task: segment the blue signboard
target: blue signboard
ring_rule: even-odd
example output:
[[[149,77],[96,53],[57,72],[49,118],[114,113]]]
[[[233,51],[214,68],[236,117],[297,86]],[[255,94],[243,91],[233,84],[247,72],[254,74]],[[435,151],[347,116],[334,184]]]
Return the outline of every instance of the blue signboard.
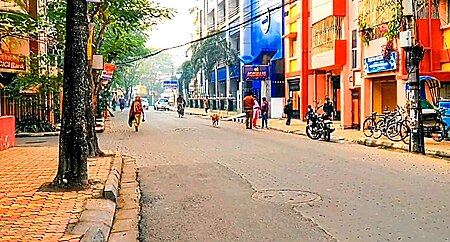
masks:
[[[441,100],[439,103],[439,107],[441,108],[445,108],[446,110],[444,115],[443,120],[446,125],[446,127],[449,127],[450,125],[450,100]]]
[[[364,72],[365,74],[369,74],[383,72],[395,70],[397,69],[397,52],[391,52],[391,54],[389,60],[387,60],[382,56],[384,55],[378,55],[370,57],[364,58],[363,60],[364,68]]]
[[[163,81],[163,87],[166,89],[177,89],[178,87],[178,81],[174,80],[166,80],[168,81]]]
[[[264,80],[269,78],[269,66],[267,65],[244,65],[243,68],[243,78],[246,80]]]

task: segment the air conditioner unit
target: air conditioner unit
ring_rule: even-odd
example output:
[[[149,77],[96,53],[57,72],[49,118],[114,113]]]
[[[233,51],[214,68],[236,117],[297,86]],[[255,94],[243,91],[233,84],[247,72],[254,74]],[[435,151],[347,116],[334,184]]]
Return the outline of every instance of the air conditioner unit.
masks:
[[[410,30],[406,30],[408,31],[404,31],[400,32],[399,37],[400,41],[399,46],[400,48],[404,48],[411,47],[412,45],[412,31]]]

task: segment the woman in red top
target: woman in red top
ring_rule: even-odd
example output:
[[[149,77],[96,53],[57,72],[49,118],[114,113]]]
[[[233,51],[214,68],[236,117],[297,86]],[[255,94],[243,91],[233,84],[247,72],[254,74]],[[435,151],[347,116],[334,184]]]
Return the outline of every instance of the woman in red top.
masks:
[[[143,121],[145,122],[145,115],[141,101],[141,97],[137,95],[131,106],[129,116],[129,124],[130,128],[133,124],[135,128],[136,133],[139,129],[139,127],[141,123],[141,116]]]

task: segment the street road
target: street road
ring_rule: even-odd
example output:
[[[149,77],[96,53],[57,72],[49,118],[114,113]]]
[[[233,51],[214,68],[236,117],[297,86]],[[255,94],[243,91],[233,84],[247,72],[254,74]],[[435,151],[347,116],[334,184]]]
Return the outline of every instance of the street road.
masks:
[[[209,120],[190,116],[180,119],[172,112],[158,112],[152,111],[147,113],[147,121],[137,133],[126,125],[127,113],[117,113],[107,129],[100,137],[102,148],[115,149],[138,159],[140,185],[142,190],[142,200],[141,241],[357,241],[448,241],[450,237],[450,174],[448,161],[350,144],[329,143],[309,140],[305,137],[268,130],[246,130],[243,125],[225,122],[218,128],[211,127]]]

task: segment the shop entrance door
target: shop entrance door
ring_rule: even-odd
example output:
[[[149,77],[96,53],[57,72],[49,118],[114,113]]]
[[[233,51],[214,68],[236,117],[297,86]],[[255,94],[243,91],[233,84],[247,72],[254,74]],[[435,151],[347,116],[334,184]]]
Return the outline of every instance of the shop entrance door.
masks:
[[[358,90],[352,90],[352,128],[355,129],[360,129],[360,91]]]
[[[341,107],[340,106],[340,76],[334,76],[331,78],[332,84],[332,101],[335,108],[335,115],[334,120],[340,120]]]

